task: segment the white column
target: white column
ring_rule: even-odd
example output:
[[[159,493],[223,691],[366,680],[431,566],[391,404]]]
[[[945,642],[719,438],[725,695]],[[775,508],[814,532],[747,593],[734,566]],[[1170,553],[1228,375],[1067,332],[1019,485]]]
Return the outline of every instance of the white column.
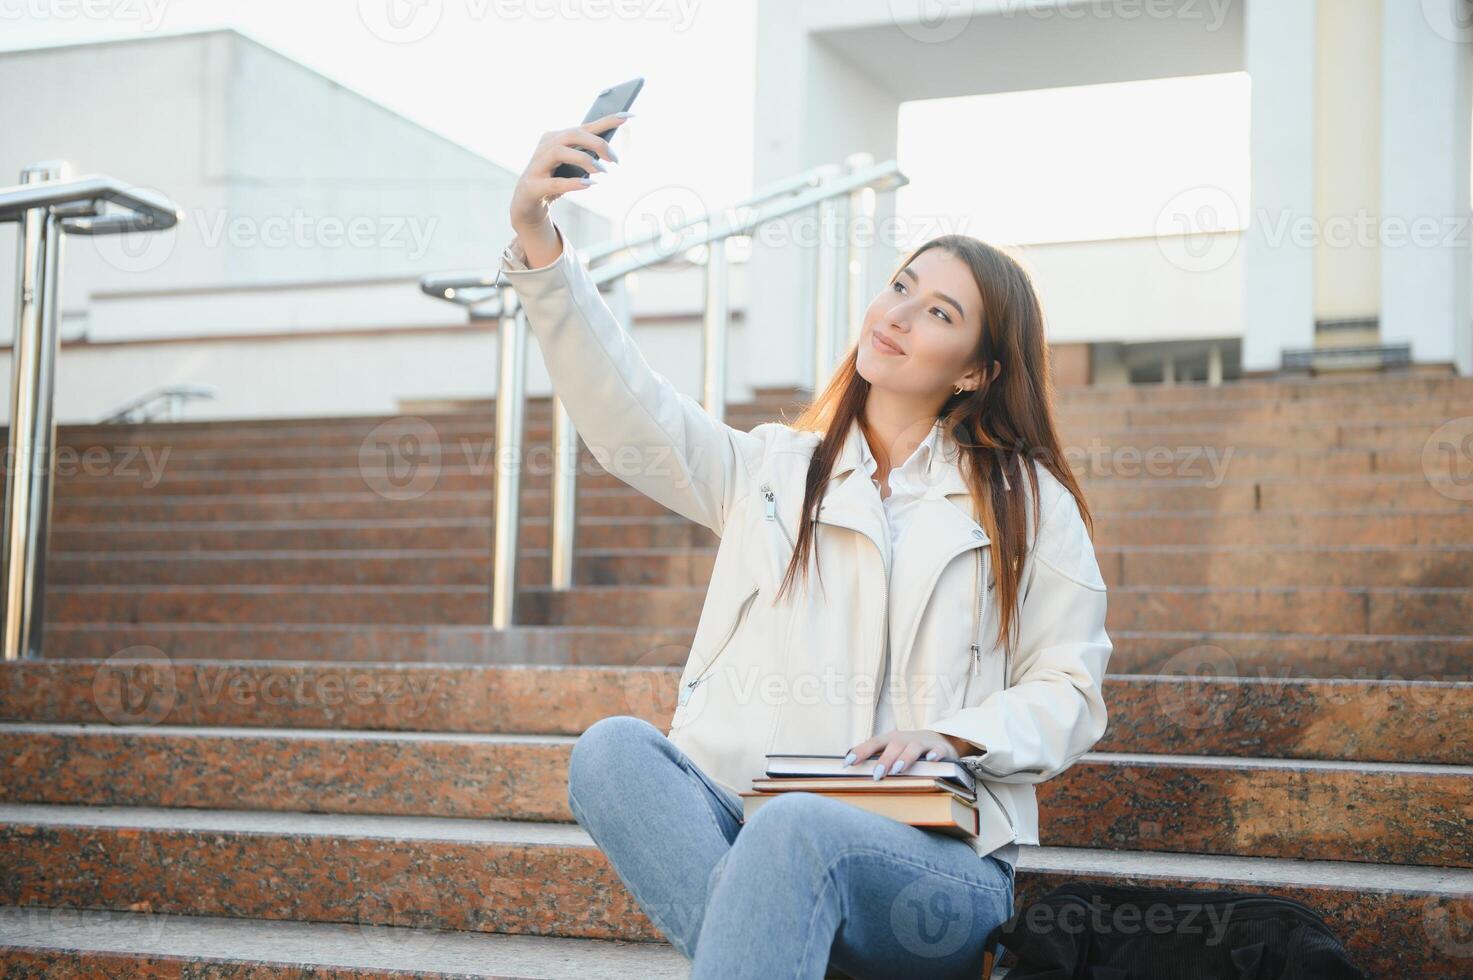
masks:
[[[1277,370],[1283,349],[1312,346],[1314,325],[1314,237],[1302,241],[1292,233],[1296,223],[1314,219],[1315,207],[1314,181],[1316,0],[1253,0],[1245,8],[1245,47],[1251,82],[1251,211],[1245,250],[1245,331],[1242,358],[1244,372]]]
[[[885,84],[883,73],[844,59],[807,31],[808,9],[789,0],[763,0],[759,8],[754,130],[754,185],[758,188],[823,163],[841,164],[851,152],[870,152],[878,162],[896,157],[899,100]],[[745,379],[750,386],[808,385],[813,374],[815,257],[819,230],[813,215],[788,220],[787,228],[761,233],[754,239],[749,278]],[[876,246],[870,258],[868,282],[877,284],[895,270],[896,250]],[[876,219],[885,222],[893,216],[894,194],[884,194],[876,201]]]
[[[1414,3],[1386,0],[1383,10],[1381,192],[1382,216],[1381,278],[1382,282],[1381,342],[1409,342],[1414,363],[1453,364],[1461,375],[1473,374],[1473,305],[1470,301],[1470,121],[1473,117],[1470,87],[1473,34],[1463,0],[1420,0]]]

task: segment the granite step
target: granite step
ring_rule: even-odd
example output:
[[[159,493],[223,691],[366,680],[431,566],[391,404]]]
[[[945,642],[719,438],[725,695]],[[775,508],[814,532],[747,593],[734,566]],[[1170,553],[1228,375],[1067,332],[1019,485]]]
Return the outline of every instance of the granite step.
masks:
[[[434,490],[406,500],[367,489],[338,493],[236,493],[213,495],[153,495],[76,498],[56,501],[57,522],[74,526],[134,522],[199,521],[228,522],[304,519],[361,521],[491,519],[495,512],[494,493],[489,485],[478,490]],[[1304,514],[1312,510],[1357,511],[1368,516],[1393,519],[1406,514],[1432,513],[1441,524],[1443,541],[1453,540],[1473,522],[1473,510],[1467,502],[1419,479],[1385,478],[1382,482],[1348,485],[1316,496],[1312,483],[1298,486],[1260,481],[1242,484],[1167,486],[1141,486],[1138,492],[1118,484],[1106,491],[1088,490],[1085,497],[1093,512],[1135,512],[1151,518],[1170,519],[1171,512],[1190,513],[1213,522],[1268,511]],[[679,516],[647,496],[627,487],[623,490],[589,491],[579,494],[578,523],[601,517],[656,518]],[[550,515],[551,491],[526,491],[518,513],[523,525]],[[1223,526],[1215,525],[1198,533],[1223,534]],[[1260,525],[1255,525],[1255,537],[1267,538]]]
[[[1458,511],[1379,508],[1350,510],[1208,511],[1094,510],[1096,548],[1163,545],[1241,545],[1258,540],[1266,547],[1438,547],[1473,538],[1473,514]],[[490,554],[493,526],[488,507],[486,514],[453,518],[318,519],[314,518],[215,521],[178,519],[77,522],[61,520],[51,528],[51,547],[57,550],[170,550],[410,548],[483,548]],[[579,549],[714,547],[720,539],[706,527],[673,514],[654,518],[584,515],[576,523]],[[552,531],[548,518],[522,516],[517,543],[520,551],[547,551]]]
[[[567,767],[575,736],[131,725],[106,727],[72,724],[0,723],[0,766],[7,774],[0,801],[14,803],[215,809],[573,822],[566,803]],[[1473,868],[1473,825],[1464,816],[1473,793],[1473,767],[1396,763],[1339,762],[1129,753],[1087,753],[1075,766],[1039,787],[1040,822],[1049,828],[1050,842],[1058,845]]]
[[[1149,446],[1152,455],[1133,458],[1124,446],[1105,447],[1089,437],[1064,444],[1065,458],[1081,477],[1094,472],[1102,479],[1130,480],[1143,476],[1209,476],[1224,469],[1235,478],[1420,473],[1425,459],[1421,448],[1398,450],[1287,447],[1269,448],[1233,446],[1231,454],[1198,446]],[[364,464],[354,446],[320,446],[183,449],[161,438],[160,444],[143,447],[99,447],[92,458],[59,453],[56,477],[59,485],[85,485],[132,480],[161,473],[175,479],[190,474],[239,474],[263,471],[308,474],[318,470],[381,469]],[[482,444],[451,444],[439,446],[439,464],[472,467],[478,472],[493,472],[494,459]],[[585,445],[580,445],[578,480],[581,486],[605,488],[624,484],[601,466]],[[528,466],[522,471],[533,486],[551,479],[550,444],[537,443],[527,449]]]
[[[308,420],[287,429],[223,423],[213,429],[176,429],[160,424],[151,429],[57,434],[57,465],[63,473],[106,475],[112,469],[146,472],[201,452],[238,451],[254,452],[309,448],[333,454],[353,453],[360,465],[378,466],[397,453],[400,439],[411,438],[415,457],[443,464],[478,464],[489,471],[495,456],[495,421],[486,417],[402,416],[387,420],[366,420],[352,426]],[[1096,413],[1062,414],[1057,421],[1062,447],[1081,454],[1158,452],[1210,448],[1224,455],[1228,449],[1384,449],[1388,451],[1420,451],[1435,433],[1465,433],[1473,417],[1461,406],[1450,415],[1429,407],[1426,411],[1394,417],[1303,419],[1292,414],[1274,421],[1232,419],[1220,420],[1101,417]],[[528,420],[523,429],[523,451],[536,463],[551,462],[552,423],[548,420]],[[763,413],[729,414],[726,424],[745,433],[764,423],[782,423],[780,418]],[[595,457],[585,444],[580,450],[580,467],[592,462]]]
[[[1084,405],[1088,406],[1197,403],[1204,402],[1255,404],[1270,402],[1291,404],[1302,400],[1355,397],[1383,398],[1465,396],[1473,389],[1473,379],[1446,373],[1431,374],[1409,373],[1399,375],[1387,374],[1299,379],[1285,378],[1245,379],[1214,386],[1201,382],[1179,382],[1171,385],[1159,384],[1063,387],[1056,392],[1055,399],[1059,405]]]
[[[575,825],[445,818],[0,804],[0,904],[54,907],[80,906],[168,914],[351,923],[598,939],[655,940],[660,936],[583,830]],[[1321,914],[1370,976],[1441,976],[1465,963],[1466,950],[1454,928],[1473,890],[1473,870],[1350,862],[1023,846],[1019,856],[1015,908],[1068,881],[1240,890],[1275,894],[1305,903]]]
[[[271,549],[196,551],[51,551],[47,558],[48,585],[163,584],[228,584],[471,585],[491,582],[490,553],[485,549],[463,547],[452,549]],[[1097,547],[1096,553],[1106,585],[1174,585],[1294,587],[1414,586],[1457,587],[1473,581],[1473,545],[1453,545],[1409,547],[1357,546],[1311,548],[1271,545]],[[577,549],[573,581],[588,585],[709,585],[716,554],[715,548]],[[521,549],[515,575],[521,585],[548,583],[552,568],[547,549]]]
[[[515,625],[500,631],[485,625],[340,623],[214,622],[59,623],[51,620],[45,624],[44,652],[46,659],[104,659],[138,649],[177,659],[270,661],[307,660],[334,663],[380,662],[384,663],[501,665],[518,664],[631,666],[642,663],[658,667],[685,663],[693,639],[694,625],[672,628],[648,627]]]
[[[499,632],[485,625],[142,622],[130,623],[56,623],[46,623],[44,647],[47,658],[104,659],[137,647],[178,659],[474,664],[487,665],[528,664],[679,665],[688,657],[695,623],[681,627],[557,626],[520,624]],[[1466,633],[1443,635],[1354,635],[1110,629],[1115,644],[1109,668],[1120,674],[1179,674],[1209,670],[1218,676],[1355,678],[1362,679],[1456,681],[1473,679],[1473,638]]]
[[[490,594],[486,586],[436,585],[69,585],[47,588],[46,611],[49,622],[212,622],[482,624],[490,621]],[[1240,630],[1258,632],[1306,631],[1323,635],[1370,634],[1457,635],[1473,620],[1473,588],[1413,587],[1288,587],[1126,586],[1111,589],[1107,624],[1111,630]],[[699,586],[576,586],[566,591],[528,584],[517,592],[513,621],[530,625],[695,627],[707,589]]]
[[[673,710],[681,665],[634,667],[586,665],[467,666],[423,664],[177,660],[158,656],[122,655],[105,661],[29,660],[11,664],[0,676],[0,722],[103,726],[112,724],[302,729],[577,735],[604,716],[626,713],[665,728]],[[1109,727],[1094,749],[1100,752],[1168,753],[1256,758],[1473,765],[1473,682],[1220,676],[1213,665],[1198,663],[1197,676],[1107,674]]]
[[[495,513],[494,476],[490,471],[443,467],[430,480],[404,488],[359,470],[315,471],[305,474],[273,472],[216,475],[197,478],[169,476],[59,485],[54,500],[58,515],[70,521],[117,520],[132,516],[147,520],[159,520],[167,508],[178,509],[181,520],[205,506],[224,519],[247,516],[265,505],[279,506],[285,501],[296,501],[303,512],[315,514],[328,507],[337,517],[365,513],[438,517]],[[1454,484],[1418,473],[1337,477],[1330,485],[1317,476],[1248,480],[1186,477],[1084,480],[1082,490],[1091,509],[1193,510],[1202,509],[1233,511],[1372,508],[1473,512],[1469,492]],[[640,515],[655,516],[674,513],[630,485],[577,488],[577,511],[580,516]],[[519,496],[520,516],[541,517],[551,513],[551,487],[524,483]],[[223,509],[234,504],[238,513]]]
[[[1280,632],[1299,631],[1330,635],[1357,634],[1459,634],[1473,618],[1473,588],[1361,587],[1309,587],[1283,588],[1125,585],[1110,590],[1107,624],[1111,630],[1174,630]],[[518,621],[528,623],[643,625],[696,624],[705,592],[702,588],[673,586],[578,586],[564,591],[530,585],[519,591],[525,613]]]
[[[1473,403],[1447,412],[1431,407],[1402,417],[1312,422],[1313,436],[1292,438],[1306,426],[1305,419],[1230,420],[1217,424],[1185,420],[1162,424],[1150,417],[1090,414],[1076,421],[1061,420],[1061,440],[1065,458],[1079,474],[1128,479],[1137,476],[1256,476],[1415,472],[1425,468],[1427,441],[1434,433],[1455,435],[1473,423]],[[254,473],[305,478],[318,470],[382,474],[387,460],[411,460],[366,435],[307,428],[310,440],[295,429],[268,440],[240,438],[196,443],[189,435],[162,428],[153,441],[108,440],[105,435],[89,442],[58,443],[56,472],[58,488],[153,485],[159,478],[205,480],[244,479]],[[423,426],[404,419],[400,425],[415,431],[412,459],[443,471],[462,470],[485,475],[494,473],[497,459],[494,427],[488,420],[450,425],[421,419]],[[549,479],[553,471],[551,427],[529,429],[523,436],[524,474],[533,485]],[[616,479],[580,439],[577,463],[579,478],[596,486]],[[1360,446],[1360,437],[1371,428],[1378,438],[1408,442],[1388,447]],[[727,422],[743,432],[770,419],[754,416]],[[1265,441],[1240,437],[1245,428],[1272,437]],[[1337,433],[1349,441],[1341,446]]]
[[[1225,402],[1215,412],[1179,413],[1113,411],[1108,407],[1057,400],[1056,421],[1065,445],[1086,445],[1098,439],[1111,446],[1189,445],[1280,447],[1296,446],[1417,448],[1438,425],[1469,416],[1473,399],[1462,393],[1451,399],[1431,399],[1423,406],[1345,414],[1331,404],[1299,414],[1292,405],[1275,414],[1233,414]],[[351,449],[380,457],[400,435],[413,434],[419,448],[454,455],[468,452],[483,457],[494,444],[494,414],[426,413],[335,419],[237,420],[218,423],[154,423],[142,426],[58,427],[58,462],[92,470],[140,458],[136,447],[186,454],[204,450],[318,446]],[[797,413],[786,416],[764,406],[747,404],[728,407],[724,422],[744,432],[766,422],[793,423]],[[550,414],[534,411],[524,420],[524,444],[550,445],[553,428]],[[1372,396],[1364,401],[1379,407],[1384,403]]]
[[[161,977],[280,978],[284,980],[404,980],[409,977],[508,980],[586,980],[591,977],[613,980],[682,980],[690,975],[690,963],[669,944],[425,929],[407,925],[300,922],[107,910],[29,906],[0,908],[0,974],[17,977]]]
[[[51,547],[65,551],[104,549],[117,552],[143,550],[203,551],[251,548],[260,550],[426,548],[475,548],[491,554],[493,523],[490,516],[426,519],[403,517],[364,520],[298,519],[231,521],[138,520],[79,523],[60,522],[51,527]],[[720,539],[707,528],[678,516],[643,518],[580,516],[577,522],[577,542],[581,549],[714,547]],[[548,517],[522,518],[519,533],[519,550],[548,551],[551,535]]]
[[[1411,507],[1338,509],[1318,508],[1248,511],[1163,511],[1137,508],[1095,512],[1095,547],[1168,544],[1246,544],[1312,546],[1441,545],[1473,539],[1473,511]],[[523,536],[531,540],[541,528],[531,524]]]
[[[1209,675],[1271,679],[1290,677],[1347,678],[1363,680],[1473,681],[1473,638],[1466,631],[1443,635],[1316,634],[1303,632],[1273,632],[1161,630],[1151,631],[1110,629],[1114,648],[1108,667],[1121,674]]]

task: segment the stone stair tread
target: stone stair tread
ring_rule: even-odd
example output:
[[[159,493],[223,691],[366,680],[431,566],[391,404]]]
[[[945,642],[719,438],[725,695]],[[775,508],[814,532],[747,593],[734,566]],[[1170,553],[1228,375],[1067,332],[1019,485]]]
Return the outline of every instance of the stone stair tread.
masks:
[[[0,824],[37,826],[272,835],[366,838],[405,841],[440,841],[533,846],[594,847],[591,837],[577,824],[453,817],[309,813],[305,812],[15,803],[0,803]]]
[[[416,976],[447,975],[579,980],[591,977],[634,980],[688,977],[690,964],[669,944],[514,934],[428,930],[403,927],[157,914],[0,907],[0,963],[6,959],[4,949],[181,958],[203,967],[212,965],[331,968],[402,972]]]
[[[196,725],[122,724],[60,722],[0,722],[0,734],[43,734],[55,736],[77,736],[104,735],[118,737],[195,738],[203,737],[300,740],[317,739],[351,742],[423,742],[504,745],[528,744],[543,745],[573,745],[578,736],[550,734],[456,732],[412,730],[344,729]]]
[[[90,736],[168,738],[234,738],[300,740],[317,739],[347,742],[426,742],[494,745],[572,745],[578,740],[576,735],[521,733],[483,733],[403,729],[385,730],[368,729],[156,724],[117,724],[78,722],[0,721],[0,735],[44,734],[54,736]],[[1080,757],[1079,762],[1086,763],[1166,766],[1175,768],[1280,769],[1303,771],[1346,771],[1393,776],[1431,775],[1473,778],[1473,767],[1451,764],[1345,760],[1319,760],[1266,757],[1135,752],[1090,752]]]
[[[1392,776],[1431,775],[1452,776],[1473,779],[1473,767],[1449,764],[1345,760],[1322,760],[1166,753],[1106,752],[1086,752],[1078,761],[1112,764],[1158,765],[1179,768],[1217,768],[1247,770],[1260,769],[1278,769],[1304,771],[1345,771]]]
[[[576,824],[463,818],[227,810],[0,803],[0,824],[48,827],[81,827],[136,831],[155,831],[455,842],[521,846],[596,847],[585,831]],[[1473,869],[1360,862],[1048,846],[1020,845],[1017,865],[1020,876],[1032,872],[1079,875],[1214,881],[1221,887],[1290,886],[1340,891],[1462,896],[1473,893]]]
[[[1224,888],[1249,891],[1262,887],[1291,886],[1361,892],[1399,892],[1464,897],[1473,892],[1473,869],[1341,861],[1250,857],[1246,856],[1021,845],[1017,867],[1020,875],[1028,872],[1215,881]]]
[[[389,631],[418,633],[483,632],[536,635],[559,634],[621,635],[666,634],[673,632],[692,632],[694,627],[675,629],[660,626],[575,624],[516,624],[499,631],[487,624],[445,623],[275,622],[161,621],[101,621],[47,622],[46,630],[85,632],[125,628],[131,630],[164,629],[204,633],[219,632],[372,632]],[[171,657],[174,662],[190,662],[187,657]],[[230,662],[222,660],[210,660],[216,664]],[[1426,639],[1418,634],[1408,639]],[[240,663],[256,663],[253,658]],[[164,588],[168,586],[149,586],[146,588]],[[48,587],[48,591],[63,587]]]
[[[484,548],[316,548],[180,550],[176,549],[96,550],[50,550],[47,557],[94,560],[180,559],[223,560],[279,560],[303,558],[341,558],[346,559],[483,557],[489,564],[490,556]],[[1095,550],[1100,553],[1159,554],[1247,554],[1268,553],[1283,554],[1326,553],[1339,555],[1415,553],[1473,555],[1473,544],[1441,543],[1409,544],[1353,544],[1323,545],[1292,543],[1251,544],[1218,542],[1200,543],[1099,544]],[[716,546],[593,547],[583,546],[577,549],[579,555],[618,556],[679,556],[689,554],[715,555]],[[548,548],[520,547],[521,555],[540,555],[548,553]]]

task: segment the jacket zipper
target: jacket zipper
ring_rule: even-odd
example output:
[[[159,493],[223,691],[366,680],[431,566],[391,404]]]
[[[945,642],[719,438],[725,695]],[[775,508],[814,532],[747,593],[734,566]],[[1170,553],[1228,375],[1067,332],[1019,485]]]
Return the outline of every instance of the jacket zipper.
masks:
[[[688,702],[696,686],[703,681],[719,657],[723,653],[743,619],[752,601],[760,590],[760,585],[753,587],[745,598],[726,635],[715,652],[702,667],[698,675],[690,680],[682,687],[678,696],[677,705],[682,706]]]
[[[1010,828],[1016,832],[1016,829],[1012,818],[1007,808],[990,788],[983,779],[976,779],[976,784],[981,786],[997,804],[999,808],[1003,813],[1008,823]]]
[[[825,521],[820,517],[820,521],[831,526],[844,527],[857,533],[871,541],[880,553],[883,573],[881,577],[882,595],[881,600],[882,618],[881,629],[879,633],[878,658],[884,661],[884,668],[887,672],[891,666],[889,659],[885,654],[889,636],[888,613],[889,615],[888,588],[889,569],[886,550],[879,542],[861,529],[845,523],[831,520]],[[874,716],[878,706],[876,701],[869,728],[872,732]],[[877,676],[875,690],[878,694],[881,679]],[[819,513],[821,514],[824,505],[820,502]]]
[[[795,550],[796,546],[777,512],[774,492],[769,483],[763,483],[760,489],[766,501],[765,508],[765,520],[776,523],[790,550]]]
[[[964,685],[962,707],[966,706],[966,699],[969,693],[972,677],[980,672],[980,640],[982,633],[983,592],[992,589],[990,584],[985,591],[981,584],[984,572],[982,549],[978,546],[975,557],[977,586],[973,620],[974,628],[974,639],[970,646],[971,662]],[[1007,686],[1005,677],[1003,686]]]

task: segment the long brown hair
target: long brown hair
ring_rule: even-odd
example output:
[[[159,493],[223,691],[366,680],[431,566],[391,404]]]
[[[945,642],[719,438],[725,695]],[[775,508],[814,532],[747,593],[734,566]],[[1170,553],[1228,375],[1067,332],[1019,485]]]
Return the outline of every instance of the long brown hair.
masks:
[[[960,466],[971,495],[973,510],[991,541],[1000,609],[998,640],[1011,648],[1018,642],[1016,609],[1027,542],[1025,491],[1032,494],[1035,532],[1039,521],[1039,492],[1033,467],[1021,465],[1026,458],[1038,461],[1072,494],[1092,535],[1093,521],[1081,489],[1065,460],[1052,412],[1053,391],[1042,309],[1029,274],[1006,252],[970,236],[948,234],[919,245],[897,268],[894,276],[927,249],[940,248],[968,264],[983,301],[982,328],[972,362],[988,370],[996,360],[1002,370],[976,389],[949,396],[939,418],[960,449]],[[857,372],[857,342],[849,351],[821,393],[790,426],[822,434],[808,467],[802,515],[795,550],[777,595],[780,599],[801,567],[806,578],[816,525],[813,516],[846,436],[855,420],[868,432],[864,411],[871,385]]]

